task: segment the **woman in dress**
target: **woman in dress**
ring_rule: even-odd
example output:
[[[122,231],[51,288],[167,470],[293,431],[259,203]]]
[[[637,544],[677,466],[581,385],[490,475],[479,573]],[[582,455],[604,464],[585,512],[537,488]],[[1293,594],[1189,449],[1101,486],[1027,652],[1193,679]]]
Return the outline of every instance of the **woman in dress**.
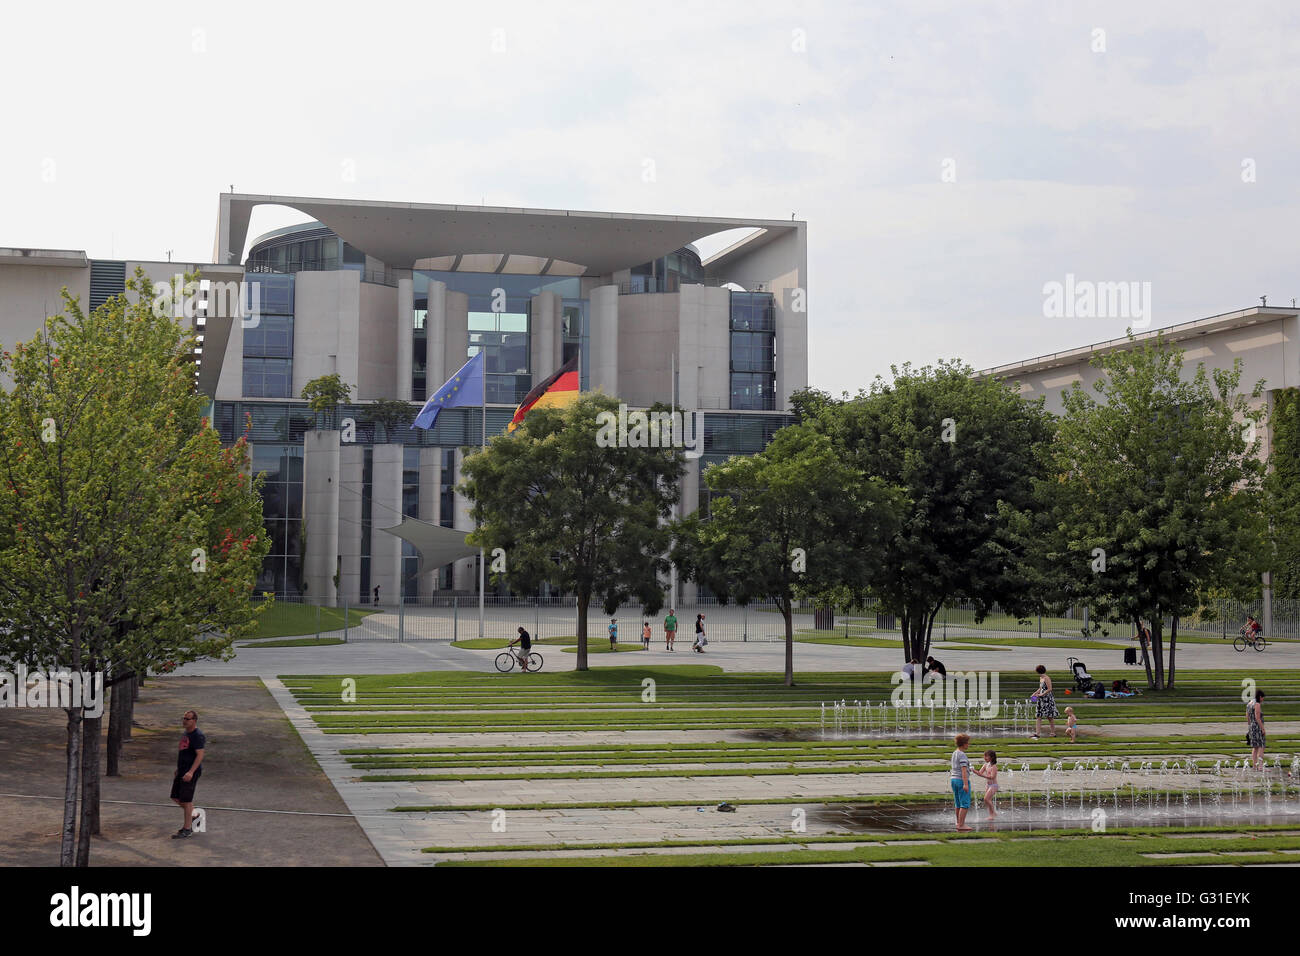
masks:
[[[1262,769],[1264,765],[1264,754],[1266,743],[1266,737],[1264,724],[1262,716],[1262,700],[1266,694],[1261,690],[1256,690],[1255,699],[1248,704],[1247,713],[1248,722],[1247,733],[1247,741],[1251,749],[1251,765],[1257,769]]]
[[[1038,739],[1041,734],[1041,720],[1046,717],[1049,721],[1050,736],[1055,737],[1055,718],[1059,715],[1052,689],[1052,682],[1043,665],[1038,665],[1035,670],[1039,677],[1039,685],[1036,695],[1036,710],[1035,733],[1030,739]]]

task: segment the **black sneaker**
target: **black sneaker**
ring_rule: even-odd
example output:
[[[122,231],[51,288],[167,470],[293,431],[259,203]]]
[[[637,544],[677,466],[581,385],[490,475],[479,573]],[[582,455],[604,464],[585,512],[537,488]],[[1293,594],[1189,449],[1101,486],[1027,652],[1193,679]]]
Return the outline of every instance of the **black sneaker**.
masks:
[[[193,833],[192,829],[188,828],[183,828],[174,833],[171,839],[182,839],[191,837]]]

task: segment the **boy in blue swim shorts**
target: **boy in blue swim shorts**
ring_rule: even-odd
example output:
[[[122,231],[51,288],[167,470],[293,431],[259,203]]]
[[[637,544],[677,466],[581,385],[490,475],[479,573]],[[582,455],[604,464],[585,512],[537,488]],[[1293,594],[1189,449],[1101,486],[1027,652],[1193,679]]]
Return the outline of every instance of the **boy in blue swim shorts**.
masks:
[[[971,764],[965,752],[970,743],[970,737],[966,734],[958,734],[955,739],[956,748],[951,757],[951,785],[955,801],[957,832],[965,832],[974,829],[965,825],[966,816],[971,804]]]

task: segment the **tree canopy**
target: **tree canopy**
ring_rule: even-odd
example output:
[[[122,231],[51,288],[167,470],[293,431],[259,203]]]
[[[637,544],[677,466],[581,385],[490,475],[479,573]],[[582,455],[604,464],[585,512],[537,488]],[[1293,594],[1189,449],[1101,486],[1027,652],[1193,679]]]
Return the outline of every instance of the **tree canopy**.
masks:
[[[598,393],[588,393],[566,408],[534,407],[514,432],[492,438],[486,449],[465,456],[463,491],[473,503],[471,513],[479,527],[467,539],[490,552],[503,548],[506,571],[495,573],[517,591],[528,592],[547,582],[576,595],[578,620],[577,669],[587,668],[586,630],[589,603],[596,598],[609,614],[625,601],[635,599],[654,614],[661,606],[672,530],[666,524],[679,495],[677,483],[684,468],[682,452],[674,449],[608,446],[599,441],[602,412],[617,414],[618,400]]]

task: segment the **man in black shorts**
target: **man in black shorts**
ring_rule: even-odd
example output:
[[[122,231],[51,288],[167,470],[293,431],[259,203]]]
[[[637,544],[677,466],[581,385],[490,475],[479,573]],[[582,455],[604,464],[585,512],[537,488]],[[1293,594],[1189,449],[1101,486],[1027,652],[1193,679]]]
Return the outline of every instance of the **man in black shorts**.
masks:
[[[204,758],[206,742],[205,735],[197,728],[197,713],[191,710],[186,712],[183,718],[184,733],[179,742],[177,769],[171,791],[171,799],[182,808],[184,815],[184,826],[173,835],[173,840],[192,837],[193,810],[195,789],[201,773],[201,765]]]
[[[531,648],[531,639],[529,634],[521,625],[518,629],[518,636],[515,640],[510,642],[508,646],[513,647],[518,644],[520,648],[516,656],[520,663],[522,671],[527,672],[528,668],[528,659]]]

